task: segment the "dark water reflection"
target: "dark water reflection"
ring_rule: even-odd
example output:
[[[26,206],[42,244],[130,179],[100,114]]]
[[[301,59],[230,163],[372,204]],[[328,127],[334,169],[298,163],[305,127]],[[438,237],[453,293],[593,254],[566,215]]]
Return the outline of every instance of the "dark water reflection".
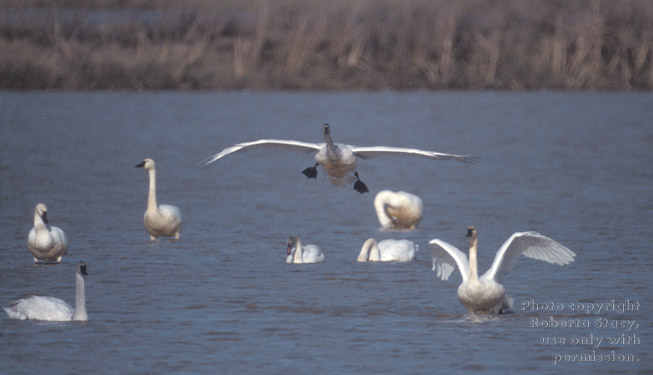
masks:
[[[288,373],[425,373],[444,369],[458,373],[544,373],[638,373],[652,369],[647,354],[651,349],[650,289],[653,140],[653,95],[646,93],[284,93],[157,93],[1,92],[1,233],[0,304],[31,294],[54,295],[72,303],[74,263],[81,258],[89,264],[87,324],[20,322],[2,318],[0,363],[14,374],[97,372],[144,373]],[[578,254],[576,262],[563,268],[522,258],[504,285],[517,304],[516,315],[476,320],[466,314],[454,295],[461,277],[456,273],[448,282],[438,281],[431,269],[427,241],[436,236],[464,249],[467,225],[479,227],[479,268],[486,269],[502,242],[514,231],[535,230],[559,240]],[[322,177],[309,181],[299,172],[313,163],[311,156],[279,152],[255,152],[233,155],[201,170],[195,165],[213,152],[240,141],[275,138],[320,142],[320,124],[331,122],[334,140],[357,145],[393,145],[478,155],[479,165],[395,158],[359,161],[359,173],[372,192],[362,196],[348,188],[333,187]],[[639,330],[530,327],[531,317],[595,319],[593,315],[520,311],[519,301],[532,298],[543,303],[605,302],[628,299],[641,302],[639,311],[600,314],[604,318],[638,320]],[[185,217],[181,241],[150,241],[141,223],[147,195],[147,174],[133,166],[147,156],[157,160],[159,202],[178,205]],[[382,189],[405,190],[422,196],[425,214],[417,232],[381,232],[372,207],[374,194]],[[67,231],[70,251],[60,266],[33,266],[25,242],[35,204],[42,201],[48,205],[50,223]],[[407,264],[357,264],[356,257],[365,238],[408,238],[421,244],[417,261]],[[327,257],[322,265],[285,265],[285,237],[291,233],[320,246]],[[580,345],[543,346],[541,336],[581,337],[591,334],[605,336],[636,333],[642,344],[592,346]],[[553,354],[592,353],[634,354],[639,363],[552,363]]]

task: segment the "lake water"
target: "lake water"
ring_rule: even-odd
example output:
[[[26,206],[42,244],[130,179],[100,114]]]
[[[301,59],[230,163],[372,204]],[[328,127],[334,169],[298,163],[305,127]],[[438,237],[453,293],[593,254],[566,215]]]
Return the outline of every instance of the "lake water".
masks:
[[[505,373],[653,374],[651,282],[653,223],[653,93],[356,92],[352,93],[230,92],[1,92],[0,239],[0,306],[31,294],[56,296],[73,303],[75,262],[82,259],[88,264],[87,291],[88,323],[48,323],[0,318],[1,372],[14,374],[155,373],[195,374],[294,373],[370,374]],[[479,230],[479,268],[484,273],[499,246],[515,231],[535,230],[566,245],[577,254],[576,261],[564,268],[522,257],[503,285],[515,301],[514,315],[472,318],[457,301],[458,271],[445,283],[432,272],[428,241],[437,237],[467,251],[466,228],[472,224]],[[300,172],[314,163],[311,155],[272,151],[257,151],[231,155],[203,169],[196,164],[216,151],[238,142],[267,138],[322,142],[320,127],[329,121],[335,141],[358,145],[392,145],[478,156],[478,164],[403,158],[359,160],[358,170],[371,192],[362,196],[350,188],[333,187],[320,171],[317,180],[307,180]],[[185,218],[180,241],[150,239],[141,222],[146,205],[148,173],[134,166],[147,156],[157,162],[159,202],[177,205]],[[381,231],[372,204],[375,193],[384,189],[409,191],[422,197],[425,214],[416,232]],[[60,265],[34,265],[25,243],[37,202],[47,203],[50,223],[68,232],[69,252]],[[355,261],[362,244],[367,237],[411,239],[421,245],[416,261],[402,264],[362,264]],[[326,257],[324,264],[285,265],[286,237],[292,234],[321,247]]]

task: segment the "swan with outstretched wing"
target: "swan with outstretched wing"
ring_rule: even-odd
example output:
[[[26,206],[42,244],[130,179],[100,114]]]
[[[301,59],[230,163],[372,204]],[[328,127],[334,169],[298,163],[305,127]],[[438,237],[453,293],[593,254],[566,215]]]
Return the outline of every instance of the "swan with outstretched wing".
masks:
[[[471,156],[457,155],[415,149],[383,146],[361,147],[346,144],[334,143],[330,135],[330,125],[325,123],[322,127],[325,143],[310,143],[291,140],[262,139],[256,141],[241,143],[225,149],[201,162],[199,166],[206,166],[232,153],[241,152],[257,149],[279,149],[305,153],[316,152],[315,157],[316,165],[305,169],[302,173],[308,178],[316,178],[318,164],[325,170],[332,184],[342,186],[354,183],[354,189],[362,194],[369,191],[367,187],[360,179],[356,170],[357,166],[357,158],[365,159],[386,156],[409,156],[424,157],[436,160],[456,160],[466,163],[474,163],[475,159]]]
[[[433,269],[442,280],[447,280],[456,267],[460,270],[463,281],[457,290],[458,298],[462,305],[472,313],[499,313],[510,306],[503,287],[501,283],[514,266],[521,255],[531,258],[563,266],[574,261],[575,253],[563,245],[551,239],[536,232],[515,232],[498,250],[493,263],[489,270],[479,278],[477,268],[477,229],[469,226],[467,235],[470,239],[469,260],[464,253],[452,245],[439,239],[429,241],[433,264]]]

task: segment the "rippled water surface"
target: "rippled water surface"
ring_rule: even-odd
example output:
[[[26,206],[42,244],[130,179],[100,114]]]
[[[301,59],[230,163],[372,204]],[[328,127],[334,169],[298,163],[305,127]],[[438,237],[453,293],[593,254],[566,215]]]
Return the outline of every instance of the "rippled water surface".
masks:
[[[75,262],[83,259],[88,264],[87,301],[88,323],[49,323],[0,319],[2,372],[17,374],[110,373],[301,373],[414,374],[437,373],[652,373],[651,292],[653,189],[653,95],[649,93],[366,93],[244,93],[0,92],[1,151],[0,186],[0,306],[30,294],[57,296],[73,303]],[[522,257],[503,285],[515,301],[515,315],[472,318],[457,301],[456,291],[461,278],[457,272],[444,283],[431,270],[428,240],[438,237],[466,251],[465,229],[471,224],[479,229],[479,268],[484,271],[505,239],[515,231],[536,230],[559,241],[577,253],[576,262],[562,268]],[[321,143],[320,125],[329,121],[336,142],[364,145],[393,145],[479,156],[478,165],[407,158],[360,159],[358,170],[371,192],[362,196],[350,189],[331,186],[320,168],[318,180],[308,180],[299,172],[314,163],[311,155],[262,150],[232,155],[200,170],[196,165],[211,153],[238,142],[270,137]],[[185,216],[181,240],[151,240],[141,224],[147,196],[148,173],[133,166],[147,156],[156,159],[159,202],[177,205]],[[403,190],[422,196],[425,215],[416,232],[381,232],[372,205],[374,195],[382,189]],[[60,265],[34,265],[25,243],[37,202],[47,203],[50,223],[67,231],[70,250]],[[421,245],[416,262],[404,264],[357,264],[357,253],[367,237],[412,239]],[[290,233],[321,247],[327,258],[323,264],[285,265],[285,239]],[[599,314],[571,308],[607,303]],[[563,338],[552,345],[548,337]],[[623,336],[624,342],[607,342]]]

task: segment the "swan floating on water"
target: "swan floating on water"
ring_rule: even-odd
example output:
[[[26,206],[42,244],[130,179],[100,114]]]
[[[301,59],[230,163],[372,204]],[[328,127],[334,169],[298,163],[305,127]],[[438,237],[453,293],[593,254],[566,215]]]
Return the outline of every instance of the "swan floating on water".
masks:
[[[457,292],[460,303],[472,313],[499,313],[511,305],[506,297],[504,289],[501,283],[516,263],[520,255],[535,259],[557,264],[562,266],[574,261],[575,253],[559,243],[536,232],[515,232],[498,250],[493,263],[489,270],[479,278],[477,270],[477,231],[475,227],[469,227],[467,237],[470,237],[469,261],[463,252],[451,245],[439,239],[434,239],[430,241],[433,269],[442,280],[447,280],[457,265],[463,280]]]
[[[378,219],[383,228],[388,229],[408,229],[413,230],[422,218],[422,201],[420,197],[403,191],[394,192],[387,190],[383,190],[377,194],[374,201],[374,205]]]
[[[87,275],[85,263],[80,261],[76,268],[76,290],[75,309],[64,301],[58,298],[43,296],[33,296],[12,302],[10,306],[4,308],[10,318],[24,320],[28,319],[32,320],[55,321],[87,321],[88,317],[86,309],[85,288],[85,276]]]
[[[399,240],[389,239],[378,242],[372,238],[370,238],[365,241],[357,258],[358,262],[383,262],[388,261],[405,262],[414,260],[419,246],[411,241],[403,239]]]
[[[298,237],[289,236],[287,240],[287,254],[286,263],[290,264],[292,263],[296,264],[305,263],[318,263],[324,261],[324,255],[317,245],[310,244],[302,246],[301,242]]]
[[[28,235],[27,246],[34,258],[34,262],[37,263],[41,260],[45,262],[53,262],[60,263],[67,250],[67,238],[65,232],[60,228],[55,226],[47,227],[48,222],[47,215],[47,206],[43,203],[38,203],[35,208],[34,213],[34,227],[29,231]]]
[[[152,241],[160,236],[174,237],[179,240],[182,220],[181,212],[178,207],[171,205],[158,205],[156,195],[156,170],[154,160],[147,158],[134,167],[144,168],[149,171],[149,188],[147,209],[144,215],[144,226],[149,233]]]
[[[266,148],[272,148],[283,149],[305,153],[316,152],[315,157],[316,165],[305,169],[302,173],[308,178],[317,178],[317,165],[323,167],[333,185],[342,186],[354,183],[354,189],[362,194],[369,191],[367,187],[360,179],[356,171],[357,163],[357,157],[364,159],[383,156],[394,156],[399,155],[424,157],[437,160],[447,160],[452,159],[467,163],[475,162],[474,158],[468,156],[448,154],[409,148],[390,147],[384,146],[361,147],[333,142],[330,133],[330,125],[325,123],[322,127],[325,143],[309,143],[291,140],[263,139],[251,142],[241,143],[225,149],[203,161],[199,166],[206,166],[231,153],[248,151],[253,149]]]

